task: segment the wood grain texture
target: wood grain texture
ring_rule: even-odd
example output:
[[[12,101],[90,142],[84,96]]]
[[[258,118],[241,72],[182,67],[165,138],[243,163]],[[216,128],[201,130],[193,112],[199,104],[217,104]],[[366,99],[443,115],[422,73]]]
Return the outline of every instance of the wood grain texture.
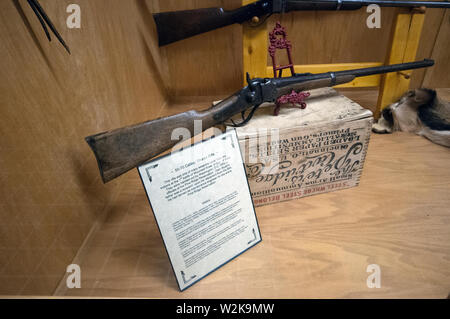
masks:
[[[427,71],[423,82],[423,86],[433,88],[442,88],[450,86],[450,74],[449,70],[450,66],[450,51],[449,47],[450,31],[450,10],[447,9],[441,21],[440,27],[432,53],[431,58],[435,59],[437,67],[436,67],[431,70]]]
[[[438,34],[443,20],[442,20],[446,10],[441,10],[429,9],[426,10],[425,19],[419,46],[416,55],[416,60],[422,60],[426,58],[431,58],[433,49],[435,45]],[[426,73],[428,69],[419,70],[414,71],[411,77],[410,88],[416,88],[421,87]],[[441,62],[437,62],[439,63],[439,69],[443,68],[442,72],[449,71],[446,67],[441,65]],[[444,87],[448,87],[448,85]]]
[[[415,61],[416,54],[425,17],[422,13],[411,14],[409,13],[402,13],[397,15],[393,27],[391,43],[386,64],[393,64],[410,62]],[[398,100],[408,89],[410,85],[410,77],[413,71],[404,71],[403,74],[396,72],[389,73],[383,76],[380,89],[380,93],[378,103],[378,109],[376,113],[377,118],[379,114],[379,111]]]
[[[289,39],[293,44],[293,60],[295,64],[338,63],[378,62],[383,60],[388,49],[391,26],[398,11],[398,8],[382,8],[382,21],[380,29],[369,29],[365,26],[368,14],[364,10],[333,12],[335,11],[291,12],[280,16],[276,15],[271,17],[268,24],[269,31],[273,29],[276,21],[280,21],[287,30]],[[282,58],[280,62],[284,63]]]
[[[122,181],[105,186],[101,183],[95,159],[84,139],[85,136],[157,116],[165,102],[165,93],[158,66],[159,51],[155,51],[155,34],[149,29],[138,1],[106,0],[87,1],[83,0],[75,1],[81,8],[81,29],[70,30],[66,26],[68,0],[44,0],[40,2],[71,49],[72,56],[55,40],[49,43],[38,21],[25,0],[0,1],[0,34],[2,41],[0,49],[2,75],[0,81],[0,102],[2,110],[0,120],[0,235],[0,294],[52,294],[92,226],[103,214],[104,209]]]
[[[448,190],[450,186],[449,149],[434,144],[422,137],[403,133],[397,133],[390,135],[372,135],[365,166],[359,187],[256,208],[263,239],[261,243],[182,293],[178,290],[164,246],[136,171],[127,175],[107,209],[109,215],[98,231],[89,240],[78,261],[83,269],[82,289],[61,289],[58,294],[68,296],[204,298],[362,298],[446,298],[450,291],[450,222]],[[370,264],[378,264],[381,268],[381,289],[369,289],[366,285],[367,274],[366,267]],[[170,112],[183,110],[182,106],[174,105]],[[376,95],[369,103],[376,104]]]
[[[259,77],[263,78],[267,76],[266,71],[268,47],[269,43],[267,31],[267,22],[260,21],[256,27],[249,22],[243,24],[242,29],[243,48],[242,63],[242,74],[243,86],[247,85],[246,80],[246,73],[248,72],[251,77]],[[242,0],[242,7],[256,1],[254,0]],[[273,78],[273,75],[269,76]]]

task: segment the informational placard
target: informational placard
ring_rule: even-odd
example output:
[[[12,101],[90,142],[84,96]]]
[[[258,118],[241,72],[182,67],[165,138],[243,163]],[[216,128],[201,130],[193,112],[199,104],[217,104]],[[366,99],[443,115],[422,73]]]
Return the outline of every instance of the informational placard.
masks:
[[[237,256],[261,241],[261,237],[251,197],[237,137],[233,130],[141,165],[138,169],[176,277],[180,290],[186,289]]]

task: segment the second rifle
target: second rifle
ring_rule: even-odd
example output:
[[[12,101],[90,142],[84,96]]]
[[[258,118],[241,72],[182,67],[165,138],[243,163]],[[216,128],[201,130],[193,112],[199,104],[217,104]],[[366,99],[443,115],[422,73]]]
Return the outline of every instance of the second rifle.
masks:
[[[295,11],[326,10],[329,11],[352,10],[356,10],[371,4],[376,4],[382,7],[398,7],[417,8],[421,7],[434,8],[450,8],[450,2],[444,1],[402,1],[380,0],[260,0],[234,10],[226,10],[222,8],[206,8],[190,10],[157,13],[153,15],[156,24],[159,41],[159,45],[162,46],[190,37],[216,29],[237,23],[243,23],[251,20],[256,17],[257,19],[264,18],[274,13],[281,13]]]

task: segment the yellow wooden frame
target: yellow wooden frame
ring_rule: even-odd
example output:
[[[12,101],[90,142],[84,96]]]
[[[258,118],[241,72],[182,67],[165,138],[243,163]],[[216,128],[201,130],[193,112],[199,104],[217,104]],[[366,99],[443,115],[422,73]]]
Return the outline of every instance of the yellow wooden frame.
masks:
[[[315,73],[326,72],[330,70],[334,70],[338,71],[356,68],[361,68],[379,66],[386,64],[402,63],[414,61],[418,47],[421,33],[425,16],[424,12],[413,11],[410,13],[401,13],[397,15],[391,38],[390,51],[385,63],[381,62],[348,63],[328,64],[295,65],[295,71],[298,73],[310,72]],[[265,22],[256,27],[245,23],[243,27],[243,78],[245,83],[245,75],[247,71],[253,77],[273,77],[273,68],[267,65],[268,36],[267,23]],[[377,75],[358,78],[351,82],[336,87],[344,88],[379,87],[378,111],[390,104],[398,100],[403,93],[409,89],[410,77],[405,77],[405,74],[410,74],[410,72],[403,72],[403,74],[397,73],[390,73],[386,75]],[[246,5],[257,0],[243,0],[241,5]]]

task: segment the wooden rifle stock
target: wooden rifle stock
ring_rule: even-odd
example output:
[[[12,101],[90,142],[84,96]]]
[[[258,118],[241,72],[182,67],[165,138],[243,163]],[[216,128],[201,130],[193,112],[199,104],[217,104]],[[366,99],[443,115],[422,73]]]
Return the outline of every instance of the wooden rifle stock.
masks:
[[[202,129],[205,130],[222,121],[217,115],[222,113],[227,110],[234,107],[236,100],[235,95],[204,111],[199,111],[191,110],[183,113],[148,121],[138,124],[101,133],[86,137],[85,139],[93,151],[96,157],[103,182],[105,183],[115,178],[155,156],[169,149],[179,142],[179,136],[174,136],[172,141],[172,133],[175,129],[180,128],[188,129],[191,135],[194,136],[194,122],[197,120],[202,121]]]
[[[194,132],[194,121],[202,121],[202,130],[206,130],[229,119],[234,115],[253,107],[258,107],[262,100],[255,103],[248,99],[248,95],[251,90],[246,86],[245,88],[226,99],[206,110],[202,111],[191,110],[186,112],[141,123],[89,136],[85,139],[95,154],[103,182],[105,183],[117,177],[157,155],[169,149],[179,142],[179,136],[172,136],[172,132],[178,128],[188,129],[191,136],[199,132]],[[329,78],[325,78],[296,83],[276,89],[276,97],[289,93],[293,90],[300,91],[350,82],[354,79],[353,75],[337,76],[332,82]]]
[[[171,12],[166,12],[154,14],[154,18],[157,28],[159,42],[159,46],[163,46],[195,35],[203,33],[207,30],[214,30],[234,23],[231,17],[231,13],[226,11],[221,8],[207,8],[203,9]]]
[[[261,2],[256,2],[234,10],[226,10],[222,8],[208,8],[169,12],[164,12],[153,14],[154,19],[156,24],[159,42],[159,46],[163,46],[177,41],[203,33],[223,27],[237,23],[242,23],[250,19],[254,16],[260,16],[271,13],[272,7]]]

